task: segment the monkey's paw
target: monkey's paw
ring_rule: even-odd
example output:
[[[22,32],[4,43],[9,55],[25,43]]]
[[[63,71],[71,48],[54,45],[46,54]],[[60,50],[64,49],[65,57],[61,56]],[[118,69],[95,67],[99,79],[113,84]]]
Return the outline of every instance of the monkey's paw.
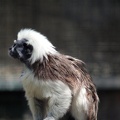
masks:
[[[43,120],[55,120],[55,118],[53,117],[47,117]]]

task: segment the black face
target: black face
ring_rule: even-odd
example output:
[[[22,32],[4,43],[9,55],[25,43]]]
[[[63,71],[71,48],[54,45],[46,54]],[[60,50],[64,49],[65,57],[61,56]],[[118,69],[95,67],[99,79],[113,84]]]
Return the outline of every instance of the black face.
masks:
[[[24,40],[16,40],[16,42],[14,42],[14,43],[9,49],[9,55],[14,58],[18,59],[23,62],[26,63],[31,56],[32,55],[33,47],[32,46],[28,44],[26,39],[22,39]]]

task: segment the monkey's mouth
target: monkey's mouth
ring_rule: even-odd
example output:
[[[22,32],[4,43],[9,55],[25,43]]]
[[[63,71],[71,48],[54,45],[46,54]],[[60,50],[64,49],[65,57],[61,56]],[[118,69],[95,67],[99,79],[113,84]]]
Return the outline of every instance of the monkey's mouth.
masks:
[[[28,59],[29,57],[30,59],[31,54],[26,54],[26,56],[24,56],[22,52],[20,51],[22,50],[17,50],[12,48],[11,46],[8,51],[8,53],[12,58],[20,60],[20,61],[25,63]]]
[[[8,54],[12,57],[16,59],[19,58],[19,53],[18,55],[17,51],[13,51],[11,46],[8,51]]]
[[[26,60],[28,63],[30,56],[31,58],[32,50],[33,52],[33,47],[31,45],[27,44],[25,39],[22,40],[14,42],[14,44],[9,48],[8,53],[10,56],[21,61],[21,62],[26,63]]]

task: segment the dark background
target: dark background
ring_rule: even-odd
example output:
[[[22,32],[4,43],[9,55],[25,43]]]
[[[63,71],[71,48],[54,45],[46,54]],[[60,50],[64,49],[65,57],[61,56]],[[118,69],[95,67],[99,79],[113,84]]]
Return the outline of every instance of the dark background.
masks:
[[[87,65],[88,69],[90,73],[93,78],[93,80],[97,87],[100,100],[98,118],[98,120],[120,120],[120,39],[120,0],[0,0],[0,120],[32,120],[30,111],[29,110],[24,96],[24,92],[22,89],[21,81],[19,79],[20,73],[22,70],[22,64],[16,61],[9,57],[7,52],[9,47],[17,37],[17,32],[22,28],[31,28],[41,32],[43,34],[56,46],[56,49],[65,54],[71,55],[84,61]]]

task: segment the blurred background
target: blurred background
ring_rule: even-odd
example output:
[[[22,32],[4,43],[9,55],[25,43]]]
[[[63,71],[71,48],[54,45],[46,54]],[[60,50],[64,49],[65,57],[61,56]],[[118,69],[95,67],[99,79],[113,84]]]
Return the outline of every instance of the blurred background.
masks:
[[[120,1],[118,0],[0,0],[0,120],[32,120],[31,114],[28,107],[19,77],[23,67],[21,63],[14,60],[8,56],[8,49],[16,38],[17,36],[17,32],[22,28],[32,28],[38,31],[47,36],[49,40],[53,43],[60,52],[71,55],[84,61],[87,65],[88,70],[93,78],[94,83],[96,84],[100,101],[99,107],[98,120],[120,120]]]

